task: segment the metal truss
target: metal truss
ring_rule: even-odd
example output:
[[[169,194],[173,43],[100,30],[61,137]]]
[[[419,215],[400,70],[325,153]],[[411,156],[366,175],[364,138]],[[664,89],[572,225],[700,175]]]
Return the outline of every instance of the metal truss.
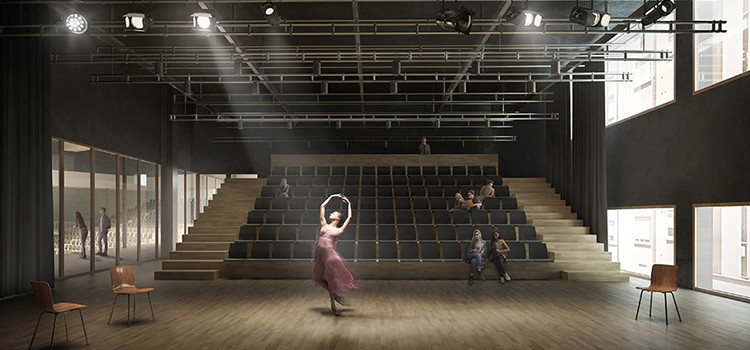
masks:
[[[376,142],[383,142],[387,149],[388,142],[419,142],[422,137],[406,136],[399,136],[389,137],[377,136],[337,137],[275,137],[253,136],[223,136],[221,137],[214,137],[214,142],[221,143],[267,143],[271,148],[273,143],[304,143],[319,142],[344,142],[346,147],[351,143]],[[430,141],[441,142],[484,142],[510,142],[517,141],[517,137],[509,135],[488,135],[486,136],[430,136]]]

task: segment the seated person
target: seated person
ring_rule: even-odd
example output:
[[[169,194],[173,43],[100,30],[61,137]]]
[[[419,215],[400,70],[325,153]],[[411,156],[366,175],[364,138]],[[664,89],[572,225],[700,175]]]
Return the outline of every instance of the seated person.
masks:
[[[477,196],[475,196],[475,191],[473,190],[469,190],[467,198],[465,201],[467,209],[470,210],[478,210],[482,208],[481,198]]]
[[[461,209],[468,209],[467,205],[466,207],[466,202],[463,197],[460,193],[456,193],[454,197],[455,199],[454,206],[450,210],[451,212],[454,211]]]
[[[495,197],[495,190],[493,187],[493,183],[494,183],[491,179],[487,179],[487,184],[480,189],[479,196],[480,198],[491,197]]]
[[[281,198],[289,198],[289,191],[290,187],[287,182],[288,181],[284,178],[283,177],[280,181],[278,192],[278,197]]]
[[[507,254],[510,250],[510,248],[497,230],[497,228],[493,234],[488,253],[488,260],[494,264],[498,272],[499,278],[499,283],[503,284],[511,279],[505,268],[505,264],[507,260]]]
[[[473,285],[475,276],[476,276],[481,280],[486,280],[482,273],[484,266],[482,255],[485,254],[485,241],[482,240],[481,231],[477,229],[473,233],[473,237],[468,247],[468,250],[463,260],[470,265],[470,272],[468,284]]]

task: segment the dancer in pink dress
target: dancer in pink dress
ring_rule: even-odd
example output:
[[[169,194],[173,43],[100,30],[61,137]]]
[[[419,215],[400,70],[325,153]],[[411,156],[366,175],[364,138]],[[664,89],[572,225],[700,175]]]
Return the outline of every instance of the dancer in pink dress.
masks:
[[[351,272],[344,263],[342,259],[336,251],[335,246],[338,238],[346,229],[353,215],[351,204],[347,198],[340,194],[333,194],[321,204],[320,211],[320,236],[315,253],[315,259],[313,275],[313,283],[327,290],[329,293],[331,309],[334,315],[340,316],[341,314],[336,307],[337,302],[343,306],[349,306],[341,294],[350,291],[358,289]],[[325,215],[325,207],[333,197],[341,198],[344,203],[348,205],[348,217],[344,221],[341,213],[337,211],[332,212],[329,217],[330,224],[326,222]]]

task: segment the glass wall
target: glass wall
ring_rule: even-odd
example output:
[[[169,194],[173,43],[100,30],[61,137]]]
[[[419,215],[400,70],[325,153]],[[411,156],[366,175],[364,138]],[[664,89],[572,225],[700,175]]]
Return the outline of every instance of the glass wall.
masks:
[[[60,216],[64,222],[64,275],[72,275],[89,272],[92,264],[87,260],[94,256],[91,250],[92,245],[91,234],[96,226],[92,219],[94,215],[91,210],[91,148],[64,142],[63,143],[64,194],[63,211]]]
[[[612,253],[613,261],[621,263],[621,270],[650,277],[652,264],[666,264],[675,265],[674,246],[674,208],[666,207],[664,208],[622,209],[608,210],[608,251]]]
[[[741,74],[750,70],[748,62],[748,48],[750,44],[750,38],[747,31],[750,26],[750,0],[696,0],[693,2],[694,8],[694,19],[699,20],[707,20],[722,19],[728,22],[723,26],[728,32],[715,34],[705,33],[695,34],[694,56],[695,60],[694,87],[696,91]]]
[[[696,207],[694,215],[695,223],[695,288],[742,296],[750,299],[750,263],[748,259],[748,233],[750,226],[748,219],[749,205],[741,206],[714,206]]]
[[[141,206],[141,261],[151,260],[156,258],[156,248],[158,220],[158,212],[157,214],[158,201],[157,197],[158,185],[157,165],[155,164],[141,161],[140,166]]]
[[[182,242],[182,235],[186,234],[186,203],[185,205],[186,197],[186,172],[183,170],[178,170],[178,176],[177,187],[178,191],[177,196],[177,219],[176,232],[177,236],[176,242]]]
[[[197,216],[197,212],[196,193],[196,173],[186,172],[187,191],[186,212],[187,212],[186,225],[188,228],[193,226],[193,223]]]
[[[58,278],[108,269],[116,264],[133,264],[143,260],[153,260],[156,256],[155,244],[159,234],[157,218],[159,212],[158,189],[158,177],[159,165],[74,143],[52,139],[52,171],[55,266]],[[138,251],[145,254],[139,259]]]
[[[201,214],[206,206],[208,206],[213,197],[217,192],[221,185],[224,181],[224,175],[199,175],[200,189],[200,203],[199,211]]]
[[[605,83],[606,105],[606,125],[612,124],[674,100],[674,60],[667,61],[606,61],[606,72],[630,72],[632,81]],[[620,45],[614,45],[612,49],[621,50],[648,50],[671,51],[670,57],[674,59],[675,43],[675,34],[660,33],[658,34],[624,34],[612,41],[612,42]],[[651,26],[655,29],[668,29],[668,25],[658,23]],[[674,21],[675,11],[664,19]]]
[[[95,194],[96,224],[92,232],[95,240],[96,260],[96,268],[100,269],[112,267],[116,265],[116,227],[114,224],[117,220],[116,205],[117,187],[116,156],[110,153],[99,151],[95,151]]]

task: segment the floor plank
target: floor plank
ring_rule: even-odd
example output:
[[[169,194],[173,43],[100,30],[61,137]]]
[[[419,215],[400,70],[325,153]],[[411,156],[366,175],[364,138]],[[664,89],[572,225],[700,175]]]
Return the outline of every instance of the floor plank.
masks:
[[[628,283],[576,283],[561,281],[512,281],[504,285],[488,280],[469,287],[465,281],[403,280],[361,280],[362,288],[348,296],[354,307],[343,308],[344,316],[337,318],[329,313],[326,291],[312,286],[309,280],[153,281],[153,272],[161,263],[153,262],[136,267],[137,285],[157,288],[152,297],[157,320],[151,322],[146,296],[138,299],[137,321],[127,329],[125,300],[120,297],[111,326],[106,324],[113,298],[109,290],[109,274],[101,273],[59,281],[54,293],[56,301],[78,302],[90,305],[84,312],[90,341],[89,349],[207,349],[230,348],[271,349],[487,349],[610,349],[633,348],[672,349],[744,349],[750,345],[750,304],[688,290],[679,290],[676,294],[684,322],[679,323],[670,299],[670,326],[664,324],[663,297],[654,295],[653,316],[648,318],[648,296],[644,297],[639,321],[633,320],[638,296],[635,285],[646,285],[645,281],[633,279]],[[22,349],[28,346],[37,315],[29,295],[0,301],[0,343],[5,348]],[[71,314],[68,318],[71,341],[66,343],[62,319],[58,323],[55,348],[83,348],[84,344],[79,318]],[[49,342],[52,316],[44,316],[34,348],[45,348]]]

